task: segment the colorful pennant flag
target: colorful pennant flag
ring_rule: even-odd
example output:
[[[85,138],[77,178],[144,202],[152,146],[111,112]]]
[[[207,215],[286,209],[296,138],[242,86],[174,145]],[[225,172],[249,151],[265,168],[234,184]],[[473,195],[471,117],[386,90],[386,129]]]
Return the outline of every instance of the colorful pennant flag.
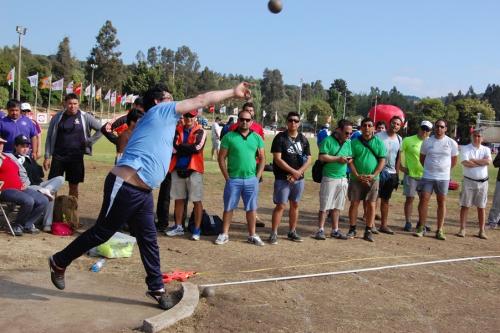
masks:
[[[31,88],[32,87],[37,87],[38,85],[38,72],[37,74],[30,76],[27,77],[28,81],[29,80]]]
[[[40,89],[50,89],[51,85],[52,76],[48,76],[41,79],[41,84]]]
[[[73,88],[74,82],[72,81],[70,82],[69,82],[66,88],[66,94],[74,93],[73,92]]]
[[[75,85],[73,91],[73,92],[79,96],[81,95],[82,89],[82,83],[79,83]]]
[[[85,89],[84,96],[90,96],[91,92],[91,85],[88,85]]]
[[[61,79],[52,83],[52,90],[55,91],[62,91],[63,89],[64,82],[64,78]]]
[[[127,95],[125,92],[121,97],[121,104],[122,106],[126,105],[127,101]]]
[[[7,81],[9,85],[10,85],[14,83],[15,73],[15,67],[13,67],[9,72],[7,75]]]
[[[111,90],[108,90],[108,91],[105,96],[104,99],[105,100],[110,100],[111,94]]]
[[[102,96],[102,89],[100,88],[96,91],[95,95],[95,99],[98,101],[100,101]]]
[[[110,101],[111,107],[115,107],[116,103],[116,91],[113,91],[111,94]]]

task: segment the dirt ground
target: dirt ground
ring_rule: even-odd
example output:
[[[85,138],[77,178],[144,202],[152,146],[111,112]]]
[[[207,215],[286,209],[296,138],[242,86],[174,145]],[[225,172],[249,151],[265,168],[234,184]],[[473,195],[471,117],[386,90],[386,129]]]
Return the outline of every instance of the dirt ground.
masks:
[[[214,297],[202,299],[194,315],[169,328],[165,332],[362,332],[370,331],[401,332],[500,332],[500,259],[493,259],[406,268],[286,281],[218,287]],[[418,239],[403,231],[402,198],[400,190],[393,195],[389,224],[396,230],[396,236],[376,235],[374,244],[358,239],[346,241],[330,239],[318,241],[309,237],[316,230],[319,185],[308,181],[302,203],[298,231],[304,238],[303,244],[286,241],[287,221],[285,217],[279,230],[279,245],[258,247],[246,243],[246,228],[243,211],[237,211],[230,232],[230,242],[222,247],[213,245],[215,237],[204,237],[198,242],[190,241],[188,236],[173,238],[159,236],[163,271],[178,269],[200,272],[190,282],[201,284],[337,271],[452,258],[500,255],[500,230],[489,231],[487,241],[474,237],[478,230],[474,211],[470,212],[466,239],[453,236],[458,230],[458,192],[450,193],[446,223],[447,241],[439,241],[430,236]],[[0,236],[0,266],[4,287],[0,289],[0,303],[9,302],[9,288],[22,288],[6,276],[23,276],[22,271],[47,279],[46,287],[50,287],[46,265],[47,256],[67,245],[71,238],[56,237],[45,233],[34,236],[28,235],[15,239],[3,232]],[[94,259],[85,257],[78,259],[67,271],[67,285],[70,292],[72,280],[78,281],[80,289],[88,278],[88,289],[96,296],[105,291],[105,286],[120,283],[132,295],[113,295],[128,298],[145,291],[143,270],[137,247],[132,258],[109,260],[99,274],[87,272]],[[79,212],[85,229],[94,222],[101,204],[103,180],[110,166],[104,164],[87,162],[87,183],[82,185]],[[211,173],[205,176],[205,207],[209,213],[222,216],[222,175]],[[269,236],[272,207],[272,174],[267,173],[261,188],[259,215],[267,224],[257,231],[264,240]],[[88,302],[95,320],[108,319],[106,302]],[[107,327],[105,332],[133,332],[140,320],[135,318],[129,322]],[[16,331],[30,332],[34,326],[28,316],[16,321]],[[0,327],[2,332],[13,331],[8,316],[2,316]],[[74,315],[62,306],[60,315],[85,316],[87,308],[83,307]],[[435,203],[429,210],[429,223],[435,228]],[[28,313],[38,306],[36,301],[29,301],[23,310]],[[147,303],[139,303],[126,310],[137,311],[137,305],[150,309]],[[59,302],[69,306],[74,299],[68,298]],[[178,282],[167,287],[172,290],[178,288]],[[43,327],[51,327],[49,316]],[[341,223],[342,230],[346,231],[347,223]],[[58,332],[59,326],[54,325],[52,332]]]

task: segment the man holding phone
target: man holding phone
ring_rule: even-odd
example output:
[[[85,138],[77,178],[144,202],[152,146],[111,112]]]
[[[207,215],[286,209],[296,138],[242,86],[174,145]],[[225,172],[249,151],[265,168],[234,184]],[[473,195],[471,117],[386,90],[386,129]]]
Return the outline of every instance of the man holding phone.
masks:
[[[315,239],[322,240],[326,239],[324,231],[324,227],[327,215],[331,210],[332,228],[331,237],[339,239],[347,239],[345,235],[341,233],[338,227],[340,211],[344,208],[348,186],[347,176],[346,178],[347,165],[351,160],[352,155],[350,137],[352,133],[352,123],[348,120],[343,119],[338,122],[337,129],[329,136],[321,142],[318,159],[325,163],[323,169],[322,178],[320,188],[320,205],[318,226],[318,230],[314,236]]]

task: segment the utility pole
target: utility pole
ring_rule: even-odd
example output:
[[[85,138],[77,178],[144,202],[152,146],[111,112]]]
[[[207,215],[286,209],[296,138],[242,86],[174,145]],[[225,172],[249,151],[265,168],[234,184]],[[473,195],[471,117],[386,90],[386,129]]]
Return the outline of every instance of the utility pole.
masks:
[[[301,112],[301,96],[302,90],[303,80],[301,77],[300,81],[299,92],[298,111],[300,117],[301,123],[301,131],[303,131],[303,124]]]
[[[16,32],[17,32],[19,36],[18,43],[19,47],[18,66],[18,70],[17,91],[17,100],[20,101],[21,78],[21,62],[22,40],[22,36],[26,34],[27,28],[20,26],[16,26]]]

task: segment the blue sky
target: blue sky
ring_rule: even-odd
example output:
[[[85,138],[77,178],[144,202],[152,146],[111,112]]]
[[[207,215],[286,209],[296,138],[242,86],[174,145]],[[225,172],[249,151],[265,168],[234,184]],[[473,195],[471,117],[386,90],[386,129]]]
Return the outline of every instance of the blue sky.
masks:
[[[173,49],[185,44],[198,54],[201,65],[221,73],[235,73],[260,77],[265,67],[282,71],[285,83],[298,85],[301,78],[306,82],[320,79],[327,89],[335,78],[344,78],[353,92],[367,92],[372,85],[387,90],[396,85],[404,94],[435,97],[460,90],[466,91],[471,84],[477,92],[483,92],[488,83],[500,83],[500,44],[497,39],[500,31],[500,1],[490,0],[465,1],[437,0],[404,1],[386,0],[373,1],[365,0],[338,1],[334,0],[283,0],[284,8],[278,16],[267,11],[267,0],[128,1],[65,1],[3,0],[3,16],[0,22],[0,45],[17,45],[16,24],[29,28],[23,44],[35,53],[52,55],[65,35],[70,38],[73,54],[80,59],[85,59],[94,45],[97,32],[106,20],[110,19],[117,29],[124,63],[133,63],[137,51],[160,45]]]

